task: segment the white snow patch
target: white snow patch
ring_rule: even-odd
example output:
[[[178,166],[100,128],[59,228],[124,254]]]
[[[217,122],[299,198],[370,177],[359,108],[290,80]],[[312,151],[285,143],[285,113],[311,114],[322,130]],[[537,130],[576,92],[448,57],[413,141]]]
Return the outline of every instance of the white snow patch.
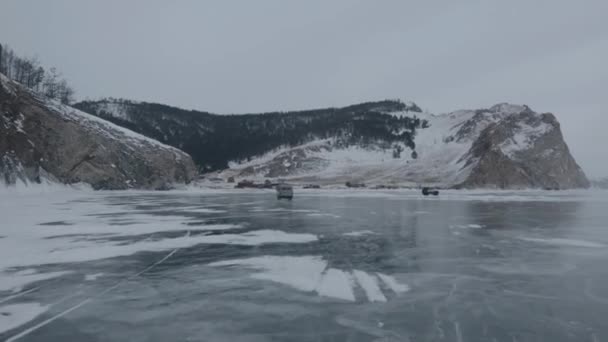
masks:
[[[379,278],[383,281],[385,285],[398,294],[402,293],[407,292],[411,289],[410,288],[407,284],[402,284],[397,281],[394,277],[384,274],[380,273],[376,273]]]
[[[104,101],[97,104],[96,108],[98,113],[103,112],[112,116],[126,121],[132,122],[128,114],[128,104],[117,102]]]
[[[387,301],[379,286],[376,278],[371,276],[367,273],[359,270],[354,270],[353,274],[359,284],[363,289],[365,291],[366,295],[370,302],[385,302]]]
[[[341,218],[341,216],[333,214],[327,213],[310,213],[305,216],[316,217],[326,217],[337,218]]]
[[[208,266],[218,267],[237,266],[251,267],[259,272],[251,275],[253,279],[267,280],[287,285],[299,290],[307,292],[315,292],[321,296],[350,301],[356,301],[354,288],[358,282],[365,292],[368,301],[386,302],[386,298],[378,285],[378,281],[372,276],[360,270],[354,270],[352,274],[348,272],[334,268],[328,268],[328,262],[319,256],[263,256],[253,258],[222,261],[212,263]],[[403,292],[403,286],[395,281],[392,277],[383,275],[391,284],[390,288],[397,292]]]
[[[103,273],[94,273],[96,274],[91,274],[85,275],[85,281],[94,281],[103,276],[105,274]]]
[[[360,231],[357,231],[341,234],[345,236],[356,237],[362,236],[375,234],[375,232],[368,230],[364,230]]]
[[[321,279],[322,273],[327,266],[327,262],[320,257],[311,256],[307,257],[275,256],[263,256],[247,259],[242,259],[222,261],[209,264],[216,267],[237,265],[250,267],[256,269],[263,270],[263,272],[253,274],[252,277],[256,279],[268,280],[287,285],[306,292],[315,291]]]
[[[508,103],[502,103],[492,106],[489,110],[492,112],[502,113],[508,115],[518,114],[528,109],[527,108],[527,107],[523,105],[512,104]]]
[[[483,229],[484,227],[483,225],[477,224],[468,224],[464,225],[463,224],[459,225],[450,225],[450,228],[455,229]]]
[[[317,240],[317,236],[310,234],[294,234],[273,230],[259,230],[238,234],[230,233],[209,235],[205,234],[189,234],[190,231],[212,231],[227,230],[244,227],[238,224],[185,225],[194,219],[178,212],[170,215],[156,215],[148,209],[136,210],[137,204],[149,204],[152,200],[148,198],[135,196],[136,192],[82,192],[63,190],[46,193],[35,193],[28,190],[24,193],[0,190],[0,215],[3,219],[0,225],[0,291],[19,288],[29,283],[61,276],[66,272],[34,273],[30,270],[14,272],[14,268],[35,267],[40,265],[81,262],[131,255],[143,251],[163,251],[206,244],[258,245],[272,243],[305,243]],[[162,232],[184,232],[180,237],[166,236]],[[157,194],[158,204],[173,198]],[[124,204],[116,205],[120,194],[126,194]]]
[[[536,139],[553,130],[553,126],[544,122],[542,122],[536,126],[532,126],[523,124],[520,124],[513,134],[511,138],[502,143],[500,147],[503,153],[511,158],[515,158],[517,152],[528,150],[534,146]]]
[[[356,299],[353,290],[354,283],[351,275],[341,270],[333,268],[330,268],[325,271],[317,288],[317,292],[322,296],[336,298],[354,302]]]
[[[48,306],[44,306],[38,303],[23,303],[19,304],[0,306],[0,333],[2,333],[16,328],[24,324],[33,320],[41,314],[48,310]]]
[[[241,234],[233,234],[184,236],[175,238],[163,238],[155,241],[151,240],[144,240],[127,244],[122,241],[75,240],[66,244],[64,240],[59,243],[47,243],[35,242],[39,245],[33,248],[28,254],[22,255],[5,252],[4,249],[0,250],[0,266],[14,266],[82,262],[131,255],[141,251],[164,251],[179,248],[185,248],[201,244],[261,245],[271,243],[304,243],[318,240],[315,235],[307,234],[291,234],[280,231],[268,230],[260,230]],[[7,239],[0,239],[0,246],[2,241]],[[61,239],[50,239],[54,241]],[[54,246],[49,249],[49,245]]]
[[[181,212],[196,213],[215,214],[220,213],[224,213],[227,211],[225,210],[214,209],[208,208],[180,208]]]

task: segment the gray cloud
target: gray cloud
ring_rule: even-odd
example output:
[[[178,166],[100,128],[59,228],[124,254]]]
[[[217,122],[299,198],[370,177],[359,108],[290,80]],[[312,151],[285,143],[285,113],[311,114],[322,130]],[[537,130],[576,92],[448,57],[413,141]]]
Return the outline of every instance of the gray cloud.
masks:
[[[551,111],[559,117],[567,140],[576,158],[591,176],[608,175],[608,154],[603,147],[608,118],[604,115],[608,85],[608,21],[604,20],[608,9],[607,1],[523,0],[402,1],[324,0],[290,1],[277,0],[239,1],[148,1],[15,0],[4,2],[0,14],[0,39],[21,53],[39,55],[44,64],[57,66],[73,84],[81,98],[111,96],[158,102],[222,113],[269,111],[345,105],[360,101],[390,98],[413,100],[432,112],[444,112],[462,108],[487,107],[498,102],[526,103],[538,111]]]

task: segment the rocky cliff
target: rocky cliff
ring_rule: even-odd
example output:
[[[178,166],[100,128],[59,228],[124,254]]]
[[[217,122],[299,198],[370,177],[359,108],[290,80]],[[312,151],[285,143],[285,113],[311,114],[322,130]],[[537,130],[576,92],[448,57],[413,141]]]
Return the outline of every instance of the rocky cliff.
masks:
[[[196,168],[190,157],[183,152],[73,108],[45,98],[8,79],[0,74],[0,183],[14,184],[18,182],[31,183],[54,181],[68,184],[82,182],[87,183],[96,189],[167,189],[176,184],[189,182],[196,176]]]
[[[559,123],[553,114],[548,113],[540,114],[534,112],[526,106],[513,106],[502,104],[491,108],[489,112],[498,113],[498,119],[488,124],[475,139],[469,152],[464,156],[466,160],[465,167],[472,166],[470,173],[464,182],[458,185],[462,187],[537,188],[556,189],[587,188],[590,184],[582,170],[571,155],[562,135]],[[468,126],[480,121],[479,116],[489,115],[482,111],[466,121],[456,135],[457,140],[461,138]]]

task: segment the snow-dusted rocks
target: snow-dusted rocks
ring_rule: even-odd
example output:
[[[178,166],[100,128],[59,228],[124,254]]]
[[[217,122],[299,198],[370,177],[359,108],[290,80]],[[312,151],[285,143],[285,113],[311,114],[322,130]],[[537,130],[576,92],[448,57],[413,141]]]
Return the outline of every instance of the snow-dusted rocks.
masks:
[[[499,104],[488,109],[476,110],[463,110],[441,115],[415,113],[418,118],[429,121],[428,127],[418,129],[414,138],[415,153],[406,147],[399,158],[394,158],[392,147],[387,148],[381,142],[358,145],[342,146],[332,139],[318,139],[299,146],[274,150],[244,163],[231,163],[230,168],[220,173],[226,177],[232,176],[246,178],[282,177],[293,181],[338,184],[350,181],[372,184],[390,184],[410,186],[422,185],[461,188],[537,188],[564,189],[589,187],[589,183],[584,173],[571,155],[562,135],[559,124],[554,115],[549,113],[540,114],[523,105]],[[396,116],[413,115],[412,113],[388,112]]]
[[[131,188],[162,189],[171,188],[174,184],[187,183],[195,177],[196,169],[190,157],[183,152],[68,106],[63,105],[40,96],[0,75],[0,181],[9,184],[20,183],[37,183],[51,181],[66,183],[87,183],[97,189],[124,189]]]
[[[493,107],[480,115],[500,115],[499,120],[490,123],[479,133],[465,157],[466,165],[471,168],[471,172],[463,183],[457,186],[470,188],[481,187],[567,189],[589,187],[589,182],[584,173],[571,155],[562,135],[559,123],[553,114],[547,113],[542,114],[536,113],[526,106],[520,107],[502,104]]]

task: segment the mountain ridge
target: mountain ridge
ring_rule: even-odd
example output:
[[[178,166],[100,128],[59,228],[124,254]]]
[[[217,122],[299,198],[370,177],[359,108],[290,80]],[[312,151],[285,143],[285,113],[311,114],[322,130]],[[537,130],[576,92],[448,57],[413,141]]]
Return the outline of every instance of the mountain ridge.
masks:
[[[223,159],[211,168],[200,168],[227,179],[232,177],[253,179],[282,178],[296,182],[341,183],[348,181],[419,186],[423,185],[458,188],[539,188],[554,189],[585,188],[589,186],[589,181],[570,153],[556,118],[552,113],[537,113],[527,106],[501,103],[486,109],[463,110],[437,115],[424,112],[414,103],[391,100],[364,103],[352,106],[282,113],[278,112],[264,114],[216,115],[206,112],[188,111],[164,105],[125,101],[104,101],[80,103],[75,106],[101,117],[106,117],[118,123],[126,122],[141,133],[146,134],[146,127],[155,124],[153,136],[189,152],[202,153],[197,148],[216,149]],[[183,129],[171,130],[180,127],[197,127],[188,131],[189,138],[200,139],[193,144],[183,137]],[[222,122],[225,126],[214,124],[214,120]],[[237,153],[225,154],[227,149]],[[172,141],[168,135],[179,138]],[[194,158],[199,163],[205,159]]]

